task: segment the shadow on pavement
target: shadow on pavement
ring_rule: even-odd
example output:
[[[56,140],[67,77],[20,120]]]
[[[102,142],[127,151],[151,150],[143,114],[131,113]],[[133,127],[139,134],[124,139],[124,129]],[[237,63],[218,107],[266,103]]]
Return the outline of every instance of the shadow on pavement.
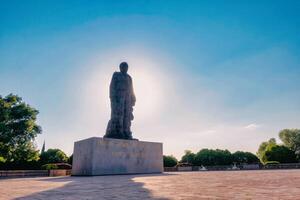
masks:
[[[65,200],[78,200],[85,199],[83,200],[120,199],[137,199],[141,200],[145,199],[166,200],[166,198],[153,197],[151,191],[143,187],[145,183],[134,181],[134,178],[140,177],[145,178],[150,177],[148,178],[159,176],[170,176],[174,174],[149,174],[147,175],[124,175],[102,176],[84,176],[80,177],[76,176],[66,177],[41,178],[36,181],[67,183],[64,186],[35,193],[31,194],[27,196],[16,198],[18,200],[33,200],[37,199],[58,200],[64,199]]]

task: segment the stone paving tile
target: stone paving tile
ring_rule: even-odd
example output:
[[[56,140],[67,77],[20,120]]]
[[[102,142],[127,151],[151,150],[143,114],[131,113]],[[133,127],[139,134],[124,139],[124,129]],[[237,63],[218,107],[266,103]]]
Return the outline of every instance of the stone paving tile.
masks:
[[[110,176],[78,177],[44,177],[28,178],[6,179],[0,179],[0,200],[7,200],[13,199],[24,200],[41,200],[45,199],[54,200],[89,200],[114,199],[119,200],[168,199],[300,199],[300,170],[262,170],[258,171],[227,171],[205,172],[181,172],[167,173],[155,175],[132,175]]]

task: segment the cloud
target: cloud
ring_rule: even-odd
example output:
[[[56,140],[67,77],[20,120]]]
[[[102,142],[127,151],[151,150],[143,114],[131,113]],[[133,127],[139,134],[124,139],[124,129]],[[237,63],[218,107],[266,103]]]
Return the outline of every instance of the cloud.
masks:
[[[246,129],[251,130],[255,130],[259,128],[260,126],[261,128],[261,125],[253,123],[250,124],[243,127]]]

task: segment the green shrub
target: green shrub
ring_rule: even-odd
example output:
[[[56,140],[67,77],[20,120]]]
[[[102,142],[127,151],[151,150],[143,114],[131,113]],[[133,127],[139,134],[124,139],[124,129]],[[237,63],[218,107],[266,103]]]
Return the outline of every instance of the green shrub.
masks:
[[[5,163],[6,160],[2,157],[0,155],[0,163]]]
[[[297,162],[296,156],[295,152],[294,152],[285,146],[281,145],[273,144],[275,145],[268,145],[265,152],[263,154],[262,159],[265,163],[269,161],[277,161],[280,163],[293,163]]]
[[[0,170],[37,170],[41,169],[41,165],[38,161],[34,161],[26,162],[28,161],[18,162],[6,162],[8,161],[2,162],[0,160]]]
[[[68,158],[68,164],[72,165],[73,158],[73,154],[69,157]]]
[[[205,166],[224,165],[228,165],[232,164],[232,155],[228,150],[212,149],[201,149],[195,156],[194,166],[195,165],[199,166],[203,165]]]
[[[197,156],[193,153],[192,152],[191,150],[185,150],[185,153],[182,157],[180,162],[183,163],[187,163],[192,165],[195,164],[195,156]]]
[[[172,167],[176,166],[178,162],[176,158],[175,157],[171,155],[172,156],[163,156],[163,159],[164,167]]]
[[[41,167],[41,168],[45,170],[58,169],[58,166],[54,164],[46,164]]]
[[[236,151],[236,152],[232,154],[232,158],[234,163],[239,164],[250,164],[259,163],[259,160],[257,156],[250,152]]]
[[[57,163],[67,163],[68,159],[67,155],[61,150],[59,149],[48,149],[47,151],[43,152],[40,156],[40,161],[42,164]]]
[[[264,163],[265,165],[272,164],[280,164],[280,162],[276,161],[268,161]]]

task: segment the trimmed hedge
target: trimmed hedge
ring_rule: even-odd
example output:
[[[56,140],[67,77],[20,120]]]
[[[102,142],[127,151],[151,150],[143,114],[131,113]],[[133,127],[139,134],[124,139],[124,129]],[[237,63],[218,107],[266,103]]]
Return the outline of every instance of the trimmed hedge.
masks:
[[[58,169],[58,166],[54,164],[46,164],[41,167],[41,168],[45,170]]]

